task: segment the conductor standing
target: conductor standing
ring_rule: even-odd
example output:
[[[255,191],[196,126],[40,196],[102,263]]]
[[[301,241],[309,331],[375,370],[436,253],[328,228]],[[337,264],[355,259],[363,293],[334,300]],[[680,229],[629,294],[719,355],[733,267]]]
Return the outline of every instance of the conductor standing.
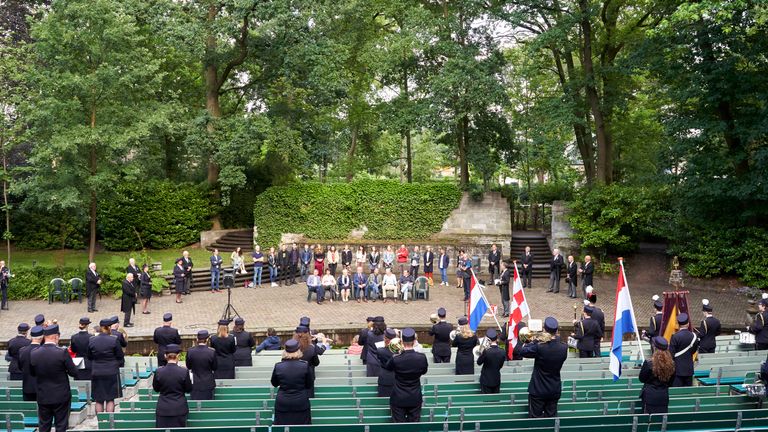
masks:
[[[450,363],[451,359],[451,345],[450,334],[453,329],[451,325],[446,322],[446,310],[442,307],[440,307],[437,312],[439,322],[433,325],[429,333],[434,339],[432,351],[434,363]]]
[[[406,328],[402,331],[403,353],[394,356],[381,367],[394,372],[395,380],[394,388],[390,397],[390,405],[393,422],[399,423],[406,422],[420,422],[422,398],[420,377],[428,372],[428,362],[425,355],[414,351],[415,331],[411,328]]]
[[[156,428],[186,428],[188,410],[187,400],[185,394],[192,391],[193,387],[188,370],[178,365],[178,356],[182,348],[176,344],[170,344],[165,348],[166,365],[158,368],[153,381],[153,389],[160,394],[156,407]]]
[[[44,344],[30,353],[30,368],[32,376],[36,378],[36,388],[38,408],[38,432],[50,432],[54,421],[56,430],[63,432],[67,430],[70,411],[71,395],[69,377],[77,377],[77,370],[72,359],[66,351],[58,346],[60,334],[58,325],[54,324],[44,328]]]
[[[563,364],[567,357],[567,346],[560,341],[556,335],[558,328],[558,321],[552,317],[547,317],[544,322],[544,330],[553,337],[549,342],[537,342],[525,344],[520,351],[524,358],[535,358],[534,366],[528,388],[529,396],[529,418],[557,417],[557,405],[561,395],[562,387],[560,372]]]
[[[506,353],[497,344],[498,334],[495,329],[489,329],[486,333],[486,337],[491,341],[491,345],[481,353],[477,360],[477,364],[482,367],[480,377],[481,392],[484,394],[495,394],[500,392],[501,377],[500,372],[506,360]]]

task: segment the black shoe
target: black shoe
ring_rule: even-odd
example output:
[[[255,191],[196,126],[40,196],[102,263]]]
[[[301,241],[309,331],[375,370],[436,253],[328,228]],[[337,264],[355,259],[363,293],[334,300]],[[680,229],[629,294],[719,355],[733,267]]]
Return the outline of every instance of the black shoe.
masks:
[[[92,309],[92,312],[98,312],[98,309],[94,309],[96,308]]]
[[[123,327],[134,327],[134,324],[130,323],[126,323],[128,324],[124,324]]]

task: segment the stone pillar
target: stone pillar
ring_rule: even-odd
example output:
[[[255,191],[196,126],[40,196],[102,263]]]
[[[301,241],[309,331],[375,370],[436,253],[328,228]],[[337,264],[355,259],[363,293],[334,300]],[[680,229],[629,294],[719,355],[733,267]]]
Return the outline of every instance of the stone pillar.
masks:
[[[567,202],[563,201],[554,201],[552,205],[551,239],[552,247],[559,249],[564,256],[571,254],[578,256],[580,248],[580,244],[575,238],[573,229],[568,219],[570,209]]]

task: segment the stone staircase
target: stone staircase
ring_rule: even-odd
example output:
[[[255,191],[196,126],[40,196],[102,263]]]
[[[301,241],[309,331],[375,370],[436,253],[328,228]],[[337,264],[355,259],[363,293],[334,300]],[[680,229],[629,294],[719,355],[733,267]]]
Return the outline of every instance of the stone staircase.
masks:
[[[549,278],[549,265],[552,258],[552,253],[546,237],[539,232],[533,231],[516,231],[512,233],[511,248],[511,258],[519,260],[522,258],[526,246],[530,246],[532,254],[534,255],[533,278]],[[521,264],[518,262],[518,269],[521,270]]]
[[[253,233],[252,229],[246,229],[244,230],[232,231],[225,234],[213,243],[205,248],[211,252],[215,247],[219,250],[222,256],[228,255],[238,247],[241,247],[244,255],[253,249]]]

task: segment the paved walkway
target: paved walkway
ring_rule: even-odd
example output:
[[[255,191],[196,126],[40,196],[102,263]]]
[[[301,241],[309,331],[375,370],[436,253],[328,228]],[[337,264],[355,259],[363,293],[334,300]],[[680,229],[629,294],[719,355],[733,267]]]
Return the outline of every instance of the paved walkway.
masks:
[[[448,319],[454,320],[464,313],[461,290],[454,287],[435,287],[432,291],[430,301],[415,301],[384,304],[380,301],[357,304],[353,302],[318,305],[306,302],[306,287],[298,285],[283,287],[266,287],[254,289],[236,288],[232,290],[233,305],[247,322],[247,328],[263,332],[268,326],[287,329],[294,327],[301,316],[309,315],[315,328],[359,326],[369,315],[383,315],[389,324],[397,327],[429,324],[429,315],[442,305],[448,310]],[[139,314],[134,318],[135,327],[128,329],[129,336],[149,336],[160,323],[163,312],[173,312],[175,324],[183,334],[193,334],[199,329],[213,329],[227,303],[227,292],[217,293],[199,292],[185,297],[182,304],[174,303],[175,296],[159,296],[152,298],[150,315]],[[45,301],[18,301],[10,303],[10,311],[0,311],[0,340],[6,341],[14,335],[16,325],[20,322],[32,323],[34,315],[41,312],[49,319],[57,319],[62,328],[63,337],[67,338],[76,329],[78,318],[87,315],[85,303],[49,304]],[[747,300],[732,288],[702,287],[691,289],[690,300],[695,320],[700,320],[700,304],[702,298],[709,298],[715,309],[715,314],[728,328],[741,327],[747,318],[746,310]],[[545,280],[534,280],[534,288],[526,291],[533,318],[554,316],[562,322],[571,324],[575,304],[580,314],[581,300],[566,298],[564,285],[559,294],[545,293]],[[630,286],[637,318],[644,329],[652,312],[651,296],[670,288],[652,283],[632,283],[630,278]],[[616,282],[615,278],[596,279],[599,306],[605,310],[607,324],[613,323],[613,305]],[[104,298],[96,305],[100,311],[89,315],[92,321],[97,322],[100,318],[117,315],[123,320],[118,300]],[[489,302],[499,304],[499,293],[495,285],[487,288]],[[493,325],[493,319],[487,316],[483,324]]]

